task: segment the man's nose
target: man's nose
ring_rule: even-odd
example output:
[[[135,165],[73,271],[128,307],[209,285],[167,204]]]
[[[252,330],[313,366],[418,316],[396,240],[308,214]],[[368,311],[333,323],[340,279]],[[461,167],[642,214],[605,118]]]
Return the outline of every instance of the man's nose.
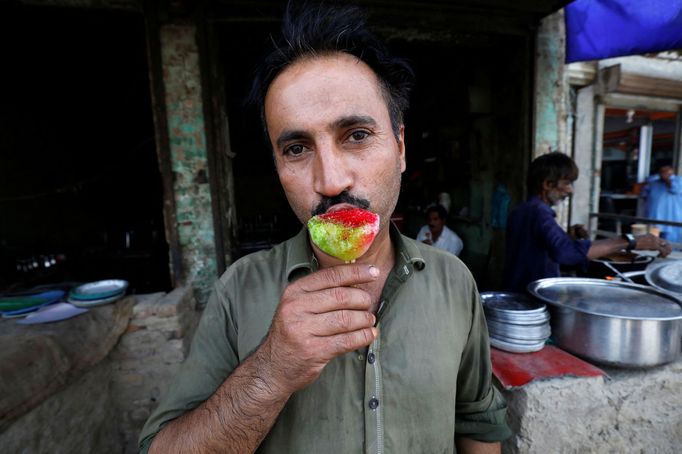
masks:
[[[316,152],[314,170],[314,191],[322,196],[333,197],[351,188],[353,181],[352,173],[348,166],[342,150],[335,149],[332,145]]]

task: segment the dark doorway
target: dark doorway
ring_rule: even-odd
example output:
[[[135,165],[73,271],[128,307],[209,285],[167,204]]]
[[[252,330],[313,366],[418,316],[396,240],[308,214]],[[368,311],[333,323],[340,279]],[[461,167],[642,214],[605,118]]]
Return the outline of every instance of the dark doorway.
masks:
[[[495,288],[501,273],[504,233],[491,227],[492,196],[497,186],[502,185],[514,200],[519,200],[523,191],[524,164],[528,151],[531,40],[528,34],[459,33],[452,31],[430,34],[428,25],[423,25],[424,33],[415,39],[413,34],[405,33],[387,18],[381,30],[394,52],[410,61],[416,73],[416,84],[406,122],[407,167],[394,220],[405,235],[415,237],[424,220],[424,209],[445,193],[450,201],[448,225],[464,239],[464,251],[460,257],[467,263],[482,288]],[[252,81],[253,70],[261,60],[265,48],[270,45],[269,34],[276,34],[280,26],[278,11],[268,15],[260,11],[253,11],[240,20],[233,18],[216,24],[220,64],[224,77],[228,110],[231,150],[236,156],[233,161],[236,206],[239,229],[235,257],[269,246],[292,236],[302,227],[291,211],[278,181],[256,112],[246,107],[244,101]]]
[[[144,20],[140,14],[92,9],[14,6],[0,8],[3,21],[1,45],[4,63],[2,74],[3,100],[0,104],[0,220],[0,289],[17,290],[37,285],[69,281],[78,282],[120,277],[129,281],[132,292],[168,290],[171,286],[162,212],[162,185],[156,156],[146,54]]]

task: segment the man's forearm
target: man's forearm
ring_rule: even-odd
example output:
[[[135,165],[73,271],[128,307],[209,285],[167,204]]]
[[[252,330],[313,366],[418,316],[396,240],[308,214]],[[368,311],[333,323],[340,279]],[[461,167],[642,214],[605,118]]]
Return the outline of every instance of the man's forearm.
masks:
[[[457,437],[455,441],[456,441],[457,452],[461,454],[499,454],[501,451],[501,444],[498,442],[490,442],[492,443],[478,441],[467,437]]]
[[[621,238],[608,238],[610,239],[597,240],[593,241],[587,253],[588,258],[594,259],[606,256],[610,254],[615,253],[624,249],[628,246],[628,242]]]
[[[171,422],[158,433],[149,449],[149,453],[253,453],[268,433],[289,397],[291,393],[276,384],[276,380],[268,374],[268,368],[265,364],[263,349],[259,349],[232,373],[210,398],[194,410]]]

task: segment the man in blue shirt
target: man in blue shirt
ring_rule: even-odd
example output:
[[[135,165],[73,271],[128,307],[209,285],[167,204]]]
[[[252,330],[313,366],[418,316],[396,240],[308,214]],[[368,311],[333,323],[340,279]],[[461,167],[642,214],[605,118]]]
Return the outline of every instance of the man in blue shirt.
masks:
[[[682,179],[678,176],[674,175],[673,168],[669,165],[664,165],[659,170],[658,174],[649,178],[645,187],[642,193],[642,197],[646,200],[646,217],[653,219],[682,222]],[[665,225],[658,225],[661,231],[661,236],[673,243],[682,243],[682,228]]]
[[[589,259],[602,257],[624,249],[657,250],[663,258],[671,252],[671,247],[667,241],[650,234],[638,236],[626,235],[622,238],[613,238],[590,241],[582,227],[577,225],[568,230],[574,234],[570,235],[559,226],[555,219],[556,215],[551,207],[560,203],[571,195],[573,191],[572,183],[578,178],[578,168],[571,158],[559,152],[552,152],[536,158],[529,167],[527,183],[529,199],[511,212],[508,225],[505,276],[505,289],[513,291],[524,292],[529,283],[538,279],[560,276],[560,265],[579,266],[586,266]]]

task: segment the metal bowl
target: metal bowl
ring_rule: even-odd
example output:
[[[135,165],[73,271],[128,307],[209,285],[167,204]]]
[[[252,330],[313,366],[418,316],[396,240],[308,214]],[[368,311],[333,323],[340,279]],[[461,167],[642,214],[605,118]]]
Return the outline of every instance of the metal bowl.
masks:
[[[651,287],[621,282],[582,278],[549,278],[531,282],[527,289],[532,295],[549,304],[553,336],[560,347],[577,355],[599,363],[620,367],[649,367],[667,363],[676,359],[680,355],[682,331],[682,301],[670,294]]]

